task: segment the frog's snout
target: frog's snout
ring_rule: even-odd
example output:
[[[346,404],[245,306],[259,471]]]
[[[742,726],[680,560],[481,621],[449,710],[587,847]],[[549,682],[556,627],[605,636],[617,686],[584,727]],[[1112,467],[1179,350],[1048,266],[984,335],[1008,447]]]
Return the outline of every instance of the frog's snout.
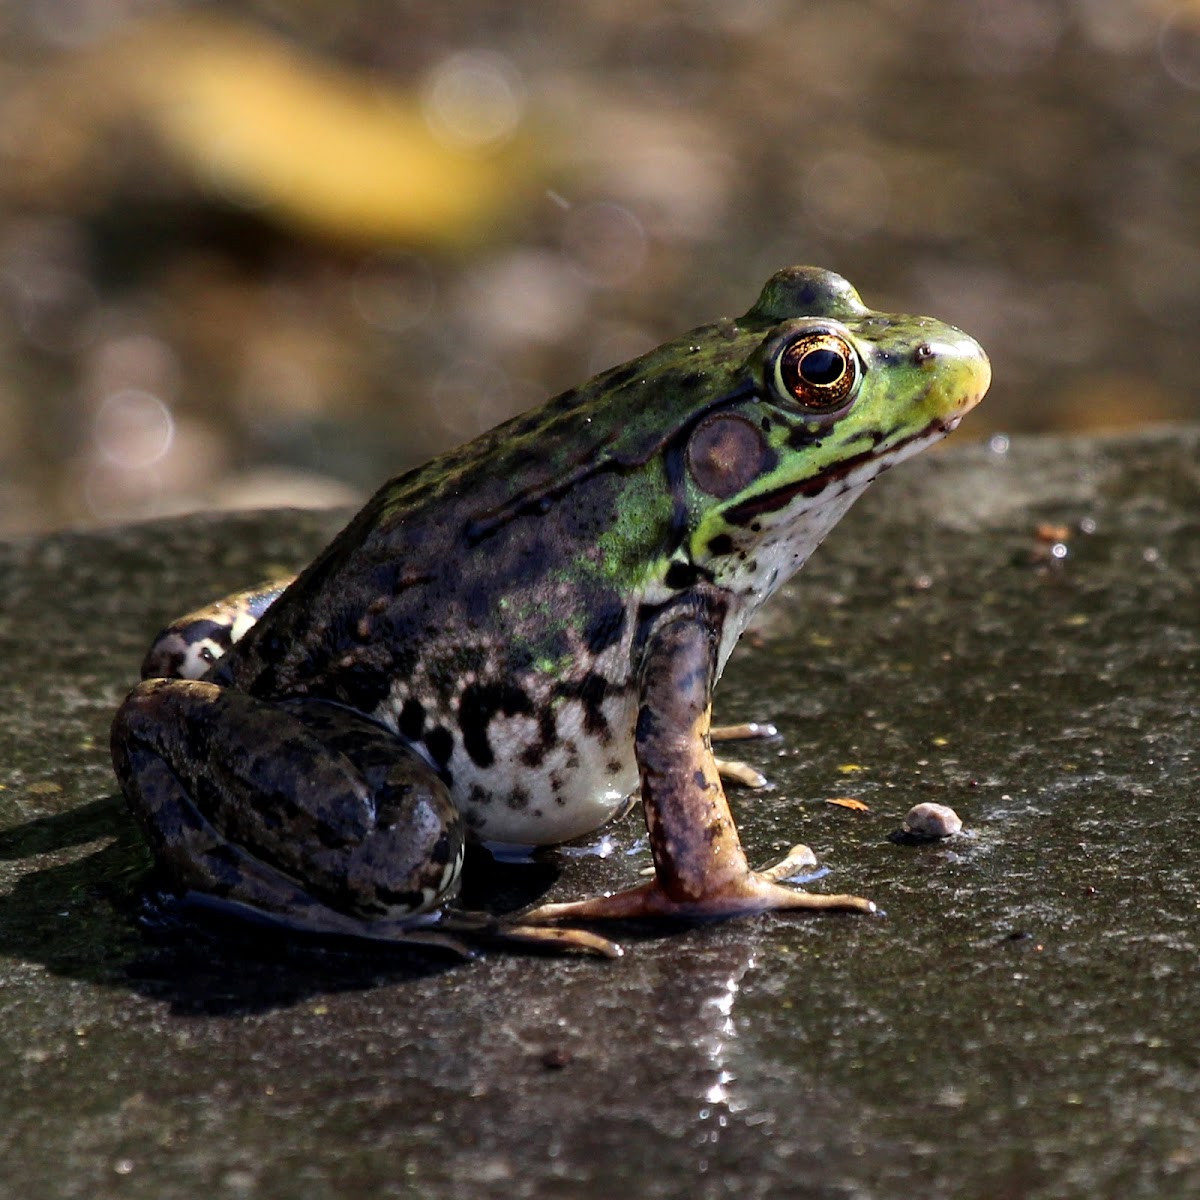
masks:
[[[989,358],[981,346],[972,339],[968,339],[974,352],[969,359],[968,371],[970,386],[968,392],[970,398],[965,412],[979,403],[989,389],[992,377],[992,372]]]
[[[946,433],[952,432],[966,414],[982,400],[991,383],[991,365],[986,353],[978,342],[960,330],[953,329],[950,336],[940,338],[930,344],[931,359],[937,362],[939,372],[944,382],[942,390],[945,397],[944,416],[941,423]]]

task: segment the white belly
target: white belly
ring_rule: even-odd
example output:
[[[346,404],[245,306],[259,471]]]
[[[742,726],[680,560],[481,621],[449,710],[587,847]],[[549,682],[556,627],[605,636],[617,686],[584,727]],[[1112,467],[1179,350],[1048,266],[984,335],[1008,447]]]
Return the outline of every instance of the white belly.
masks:
[[[449,765],[453,779],[452,794],[472,833],[482,840],[531,845],[558,843],[592,833],[619,813],[639,784],[633,739],[637,705],[633,691],[607,699],[601,707],[611,735],[607,743],[584,727],[584,707],[575,701],[563,704],[556,716],[556,740],[535,767],[521,761],[522,749],[537,741],[537,723],[533,717],[496,715],[488,725],[488,738],[496,761],[482,769],[458,745]]]

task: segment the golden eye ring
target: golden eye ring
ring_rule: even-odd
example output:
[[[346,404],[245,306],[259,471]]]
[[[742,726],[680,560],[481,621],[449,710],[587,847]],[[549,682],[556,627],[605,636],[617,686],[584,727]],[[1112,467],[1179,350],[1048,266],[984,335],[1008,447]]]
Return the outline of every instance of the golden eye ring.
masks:
[[[781,398],[815,414],[837,413],[852,403],[862,377],[861,362],[853,347],[839,334],[827,330],[805,332],[784,345],[775,357],[774,380],[775,389]]]

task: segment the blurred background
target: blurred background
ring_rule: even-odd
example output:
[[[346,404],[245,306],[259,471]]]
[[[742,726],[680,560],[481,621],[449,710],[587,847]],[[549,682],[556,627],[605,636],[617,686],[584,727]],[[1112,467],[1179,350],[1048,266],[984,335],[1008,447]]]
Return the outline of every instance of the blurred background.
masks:
[[[936,314],[977,335],[994,359],[994,392],[957,437],[1016,431],[1107,430],[1200,417],[1200,4],[1142,0],[714,0],[648,5],[640,0],[457,0],[453,4],[295,0],[194,4],[143,0],[0,0],[0,536],[215,506],[332,503],[365,495],[386,477],[694,324],[746,310],[778,266],[809,261],[846,274],[873,308]]]

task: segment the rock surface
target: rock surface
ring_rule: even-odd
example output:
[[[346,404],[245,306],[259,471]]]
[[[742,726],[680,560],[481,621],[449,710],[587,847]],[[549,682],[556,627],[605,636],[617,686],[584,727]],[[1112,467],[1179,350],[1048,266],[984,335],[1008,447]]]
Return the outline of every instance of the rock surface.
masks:
[[[733,797],[746,846],[764,863],[798,839],[813,844],[830,876],[813,884],[872,896],[885,918],[757,918],[692,928],[622,930],[627,957],[616,962],[491,953],[475,961],[292,943],[241,929],[194,928],[144,898],[148,857],[117,795],[106,757],[107,723],[153,632],[172,614],[312,554],[339,518],[288,512],[179,521],[0,545],[0,1063],[0,1197],[614,1196],[1009,1197],[1179,1196],[1200,1194],[1199,783],[1197,732],[1200,643],[1200,429],[1184,428],[1113,440],[1036,440],[952,449],[889,476],[864,499],[736,653],[718,695],[720,719],[774,719],[780,739],[744,747],[775,790]],[[649,859],[636,815],[596,839],[488,880],[521,895],[569,898],[632,880]],[[899,846],[886,836],[920,800],[952,804],[975,836],[922,846]],[[822,803],[849,794],[868,803],[868,813]]]

